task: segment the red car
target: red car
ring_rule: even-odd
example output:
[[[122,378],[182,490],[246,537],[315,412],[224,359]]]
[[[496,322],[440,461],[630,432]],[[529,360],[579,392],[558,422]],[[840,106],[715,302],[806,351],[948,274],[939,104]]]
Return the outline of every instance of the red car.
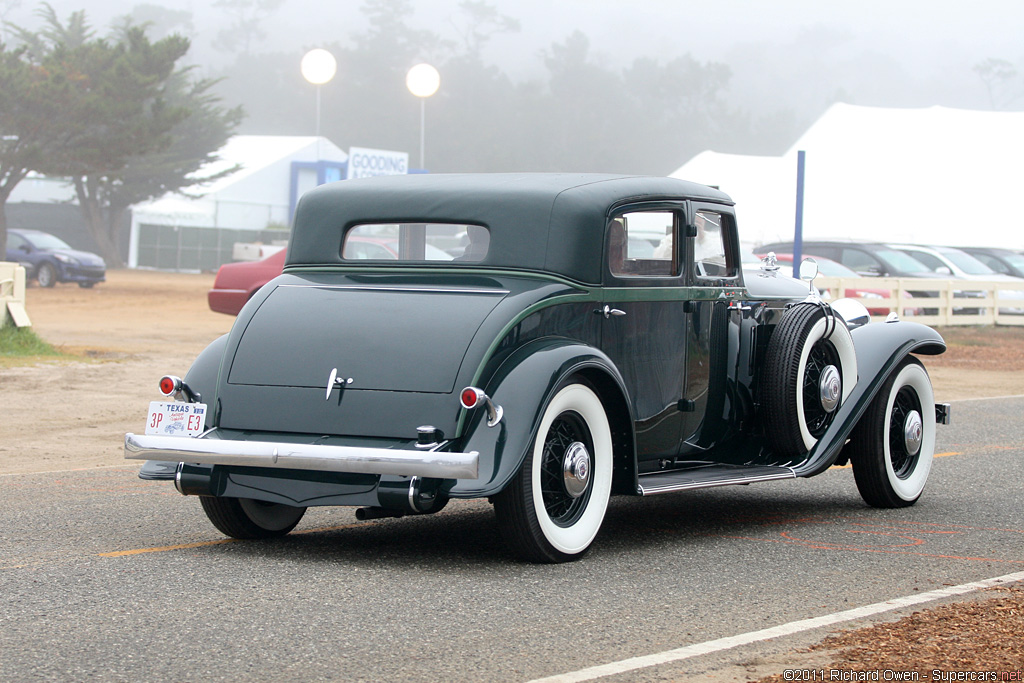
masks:
[[[259,261],[230,263],[222,265],[217,272],[213,287],[208,293],[208,302],[211,310],[230,315],[237,315],[246,302],[265,284],[282,273],[287,251],[283,249]],[[393,260],[398,258],[398,246],[396,240],[370,237],[354,237],[346,246],[344,259]],[[453,259],[451,255],[429,244],[426,246],[427,260],[440,261]]]
[[[213,287],[208,293],[209,308],[214,311],[235,316],[257,290],[272,279],[282,273],[286,253],[283,249],[259,261],[231,263],[222,265],[217,272]]]
[[[824,277],[861,278],[858,274],[846,266],[842,264],[827,258],[805,254],[804,256],[811,257],[817,262],[819,271]],[[843,296],[851,298],[889,299],[889,289],[865,288],[847,288]],[[776,260],[780,264],[792,265],[793,259],[792,254],[782,253],[776,253]],[[890,308],[872,308],[868,308],[870,315],[886,315],[890,312]],[[915,309],[905,311],[907,315],[915,315]],[[827,292],[823,291],[822,295],[827,298]]]

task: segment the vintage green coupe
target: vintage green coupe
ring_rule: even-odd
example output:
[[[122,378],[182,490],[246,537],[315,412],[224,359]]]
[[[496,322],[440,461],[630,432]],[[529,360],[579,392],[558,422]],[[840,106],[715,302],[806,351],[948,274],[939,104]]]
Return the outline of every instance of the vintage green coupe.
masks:
[[[490,498],[507,542],[519,557],[542,562],[572,561],[588,551],[601,526],[611,494],[641,495],[817,475],[838,462],[852,461],[857,486],[868,505],[900,508],[918,500],[930,471],[937,422],[948,421],[948,405],[935,403],[928,374],[913,354],[942,354],[943,338],[926,326],[894,319],[871,323],[864,307],[853,301],[822,302],[807,283],[786,276],[770,263],[743,271],[733,202],[721,191],[676,179],[582,174],[497,174],[382,177],[338,182],[310,191],[299,202],[283,274],[265,285],[242,309],[230,333],[216,340],[198,357],[183,380],[169,375],[161,380],[162,392],[177,400],[152,403],[145,433],[125,435],[125,458],[147,460],[139,475],[145,479],[170,479],[184,495],[197,495],[213,525],[229,536],[252,539],[286,535],[310,506],[356,506],[359,519],[438,512],[452,498]]]

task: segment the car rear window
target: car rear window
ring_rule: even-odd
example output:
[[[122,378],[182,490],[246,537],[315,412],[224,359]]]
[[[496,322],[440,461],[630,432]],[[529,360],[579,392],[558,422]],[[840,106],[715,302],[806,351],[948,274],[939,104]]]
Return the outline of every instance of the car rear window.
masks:
[[[386,224],[360,224],[352,227],[346,232],[342,250],[342,259],[348,261],[389,261],[405,263],[438,262],[480,262],[486,258],[490,241],[488,228],[479,225],[439,223],[390,223]]]

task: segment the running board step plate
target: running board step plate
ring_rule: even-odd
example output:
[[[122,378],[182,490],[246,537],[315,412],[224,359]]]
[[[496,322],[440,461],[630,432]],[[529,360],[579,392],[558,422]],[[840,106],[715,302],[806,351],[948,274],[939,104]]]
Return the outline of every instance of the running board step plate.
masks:
[[[795,478],[795,472],[788,467],[768,466],[745,466],[710,465],[706,466],[648,474],[639,476],[638,493],[645,496],[676,491],[739,484],[746,484],[781,479]]]

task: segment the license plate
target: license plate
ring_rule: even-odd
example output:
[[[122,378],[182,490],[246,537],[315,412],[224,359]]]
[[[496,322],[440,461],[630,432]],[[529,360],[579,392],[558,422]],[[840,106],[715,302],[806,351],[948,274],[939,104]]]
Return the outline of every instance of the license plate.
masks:
[[[145,434],[152,435],[198,436],[204,429],[207,405],[199,403],[169,402],[154,401],[150,403]]]

